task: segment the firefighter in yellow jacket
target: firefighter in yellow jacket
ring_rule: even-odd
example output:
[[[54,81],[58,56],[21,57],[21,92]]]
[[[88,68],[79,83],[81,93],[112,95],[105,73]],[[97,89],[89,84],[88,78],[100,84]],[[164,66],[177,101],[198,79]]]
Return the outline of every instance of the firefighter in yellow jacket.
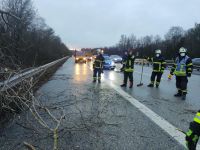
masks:
[[[186,55],[187,51],[188,50],[183,47],[182,46],[179,50],[179,55],[176,59],[174,64],[171,70],[170,75],[171,75],[175,74],[176,78],[176,85],[178,92],[178,93],[173,96],[178,97],[182,97],[182,100],[184,100],[186,99],[187,89],[188,77],[191,77],[192,72],[193,68],[193,66],[192,61],[190,57]]]
[[[101,84],[101,75],[103,72],[103,64],[104,62],[103,51],[99,49],[97,51],[98,56],[97,54],[97,58],[96,56],[95,60],[93,64],[93,82],[96,82],[97,79],[99,84],[100,82]]]
[[[133,79],[134,65],[135,57],[132,52],[133,51],[129,51],[128,53],[128,57],[127,55],[126,59],[123,60],[123,69],[122,69],[124,72],[124,79],[123,83],[124,82],[121,86],[122,87],[126,87],[127,85],[128,78],[130,82],[129,88],[132,88],[133,86]]]
[[[155,57],[151,58],[148,58],[147,60],[152,62],[153,64],[153,69],[151,77],[151,83],[147,86],[150,87],[154,87],[154,82],[157,88],[158,88],[160,84],[162,76],[163,73],[165,68],[166,64],[165,60],[161,54],[161,50],[159,49],[155,51]],[[156,84],[155,81],[155,77],[156,79]]]
[[[189,150],[196,150],[197,143],[199,139],[200,133],[200,110],[199,110],[193,120],[193,122],[191,122],[189,128],[188,132],[186,132],[186,139],[185,137],[186,141],[186,144]]]

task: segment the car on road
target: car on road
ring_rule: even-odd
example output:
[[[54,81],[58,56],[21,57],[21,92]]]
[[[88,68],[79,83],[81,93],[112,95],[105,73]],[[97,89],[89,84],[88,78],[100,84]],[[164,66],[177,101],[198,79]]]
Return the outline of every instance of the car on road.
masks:
[[[107,55],[103,55],[104,59],[104,63],[103,68],[106,69],[114,70],[116,66],[115,65],[114,61]]]
[[[87,60],[83,52],[79,51],[77,51],[75,55],[75,63],[86,63],[87,61]]]
[[[88,56],[86,58],[87,61],[92,61],[93,57],[91,56],[92,57]]]
[[[121,57],[118,55],[111,55],[110,58],[116,63],[121,63],[122,61],[122,57]]]
[[[196,70],[200,71],[200,58],[196,58],[192,59],[193,64],[195,69],[198,69]]]

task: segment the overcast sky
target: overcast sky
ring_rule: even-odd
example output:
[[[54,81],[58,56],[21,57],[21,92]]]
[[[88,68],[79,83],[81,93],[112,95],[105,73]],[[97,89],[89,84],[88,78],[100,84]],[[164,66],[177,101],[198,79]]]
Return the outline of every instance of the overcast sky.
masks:
[[[63,41],[68,47],[73,48],[93,47],[110,46],[115,45],[119,40],[121,34],[125,34],[129,35],[132,33],[139,37],[147,35],[159,35],[163,36],[167,32],[171,26],[181,26],[185,29],[188,29],[194,26],[195,23],[200,23],[200,0],[34,0],[34,4],[40,16],[44,18],[47,24],[55,30],[56,34],[60,36]]]

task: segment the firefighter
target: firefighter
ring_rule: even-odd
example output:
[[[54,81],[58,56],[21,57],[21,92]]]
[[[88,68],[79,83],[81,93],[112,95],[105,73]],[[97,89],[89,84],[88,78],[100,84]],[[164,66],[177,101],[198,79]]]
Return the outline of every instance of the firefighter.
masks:
[[[120,69],[122,73],[123,71],[124,75],[124,79],[123,81],[125,84],[125,70],[124,72],[125,64],[127,59],[128,53],[126,50],[122,59],[122,68]]]
[[[147,86],[150,87],[154,87],[154,83],[156,86],[156,88],[158,88],[160,84],[162,75],[164,71],[166,64],[165,60],[162,56],[161,54],[161,50],[159,49],[155,51],[155,54],[156,56],[152,58],[148,58],[147,60],[152,62],[153,64],[153,69],[151,77],[151,83]],[[156,79],[156,84],[155,81],[155,77]]]
[[[133,77],[134,65],[135,57],[132,53],[132,51],[129,51],[128,54],[127,58],[124,60],[124,69],[123,67],[124,75],[124,81],[122,85],[120,86],[122,87],[126,87],[127,85],[128,78],[129,78],[130,84],[129,88],[132,88],[133,86]]]
[[[186,142],[186,144],[189,150],[196,150],[196,146],[199,139],[200,133],[200,110],[199,110],[193,120],[193,122],[191,122],[189,128],[188,132],[186,132],[186,138],[185,136]]]
[[[100,82],[101,84],[101,75],[103,72],[103,64],[104,62],[103,51],[99,49],[97,51],[98,56],[97,54],[97,58],[96,56],[95,60],[93,64],[93,70],[94,68],[93,73],[93,82],[96,82],[97,79],[99,84]]]
[[[184,100],[186,99],[187,89],[188,77],[191,77],[192,72],[193,68],[193,66],[192,61],[190,57],[186,55],[187,51],[188,50],[183,47],[182,46],[179,50],[179,56],[176,58],[175,63],[172,68],[169,76],[172,76],[174,73],[176,77],[176,86],[178,90],[178,93],[173,96],[177,97],[182,97],[182,100]]]

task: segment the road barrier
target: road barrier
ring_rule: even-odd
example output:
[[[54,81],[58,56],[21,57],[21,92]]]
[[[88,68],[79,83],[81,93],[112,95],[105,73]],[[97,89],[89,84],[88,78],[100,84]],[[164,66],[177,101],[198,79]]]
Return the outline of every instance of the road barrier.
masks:
[[[33,69],[31,69],[27,71],[14,76],[4,81],[0,82],[0,90],[1,92],[5,91],[10,88],[11,88],[20,83],[26,79],[34,76],[35,75],[36,75],[47,69],[51,68],[52,67],[58,63],[68,59],[69,58],[68,56],[63,58],[62,58],[47,64]]]

